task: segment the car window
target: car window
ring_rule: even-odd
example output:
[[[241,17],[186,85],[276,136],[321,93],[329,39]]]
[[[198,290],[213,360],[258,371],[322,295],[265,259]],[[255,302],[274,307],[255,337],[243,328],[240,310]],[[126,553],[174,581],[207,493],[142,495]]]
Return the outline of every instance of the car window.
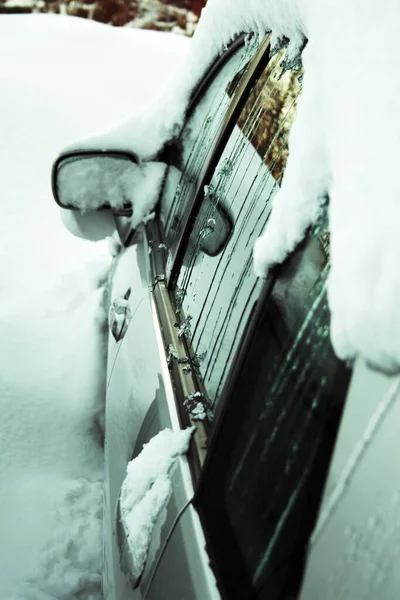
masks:
[[[243,352],[227,386],[226,409],[219,419],[205,466],[198,502],[212,558],[226,596],[274,600],[298,597],[308,542],[317,514],[341,415],[350,375],[345,365],[334,356],[329,337],[330,318],[326,294],[326,281],[329,269],[329,237],[322,223],[306,245],[289,258],[279,272],[270,292],[263,297],[258,317],[254,320]]]
[[[191,340],[194,357],[204,382],[208,397],[209,409],[213,409],[221,393],[227,373],[249,314],[262,288],[262,282],[254,276],[252,266],[252,251],[255,240],[262,233],[270,212],[271,200],[278,189],[285,168],[288,151],[287,136],[294,118],[297,98],[300,91],[299,72],[282,70],[283,53],[281,52],[270,59],[260,78],[252,90],[226,146],[209,185],[205,187],[203,202],[189,237],[174,291],[181,319],[187,324],[186,330]]]
[[[178,165],[170,166],[167,177],[161,201],[161,213],[164,229],[165,240],[167,248],[173,247],[180,234],[180,226],[182,219],[187,213],[188,204],[194,195],[210,150],[214,145],[231,101],[232,96],[239,85],[247,64],[258,48],[255,41],[249,38],[236,50],[211,83],[202,97],[188,116],[180,138],[174,147],[174,154],[179,156]]]

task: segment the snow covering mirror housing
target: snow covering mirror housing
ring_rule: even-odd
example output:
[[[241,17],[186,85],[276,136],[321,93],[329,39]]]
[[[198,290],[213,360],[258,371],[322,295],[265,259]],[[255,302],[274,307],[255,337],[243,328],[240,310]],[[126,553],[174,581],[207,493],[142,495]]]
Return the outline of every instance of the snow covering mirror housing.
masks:
[[[62,153],[53,164],[52,173],[52,189],[54,198],[58,205],[65,209],[81,211],[82,213],[90,211],[108,210],[112,209],[115,214],[132,216],[132,198],[137,170],[138,160],[135,155],[127,152],[115,151],[83,150]]]

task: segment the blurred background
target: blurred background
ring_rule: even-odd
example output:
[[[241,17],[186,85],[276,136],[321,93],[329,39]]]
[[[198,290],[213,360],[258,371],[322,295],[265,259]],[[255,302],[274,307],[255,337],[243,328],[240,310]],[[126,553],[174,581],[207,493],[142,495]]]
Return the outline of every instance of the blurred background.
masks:
[[[0,14],[35,13],[53,13],[77,16],[117,26],[123,26],[172,32],[190,36],[194,33],[201,11],[207,0],[0,0]]]

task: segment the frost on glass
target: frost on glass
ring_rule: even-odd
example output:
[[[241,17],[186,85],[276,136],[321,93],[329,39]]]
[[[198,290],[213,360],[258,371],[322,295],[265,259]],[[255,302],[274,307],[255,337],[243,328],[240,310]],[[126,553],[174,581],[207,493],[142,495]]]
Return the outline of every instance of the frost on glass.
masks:
[[[270,212],[271,200],[279,187],[287,159],[287,138],[295,112],[296,99],[299,92],[298,73],[283,70],[281,65],[284,55],[282,50],[272,58],[251,93],[210,182],[204,189],[204,198],[190,235],[177,282],[178,296],[177,303],[181,316],[189,313],[192,317],[191,328],[193,352],[197,356],[206,353],[198,368],[204,381],[211,405],[219,398],[232,359],[252,308],[261,290],[262,282],[255,277],[252,271],[252,250],[255,241],[264,228]],[[205,239],[209,243],[219,237],[221,244],[217,255],[209,256],[204,246]],[[226,217],[224,230],[221,217],[222,212]]]

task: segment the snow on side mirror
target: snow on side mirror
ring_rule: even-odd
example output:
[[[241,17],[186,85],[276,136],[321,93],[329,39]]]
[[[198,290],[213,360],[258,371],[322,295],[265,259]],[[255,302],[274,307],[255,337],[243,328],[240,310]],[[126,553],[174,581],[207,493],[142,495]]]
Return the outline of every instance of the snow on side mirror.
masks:
[[[97,151],[78,151],[61,154],[53,165],[52,174],[52,187],[54,199],[63,209],[78,210],[82,212],[112,209],[115,214],[132,216],[132,198],[138,167],[138,161],[135,155],[124,152],[112,151],[107,152]]]

